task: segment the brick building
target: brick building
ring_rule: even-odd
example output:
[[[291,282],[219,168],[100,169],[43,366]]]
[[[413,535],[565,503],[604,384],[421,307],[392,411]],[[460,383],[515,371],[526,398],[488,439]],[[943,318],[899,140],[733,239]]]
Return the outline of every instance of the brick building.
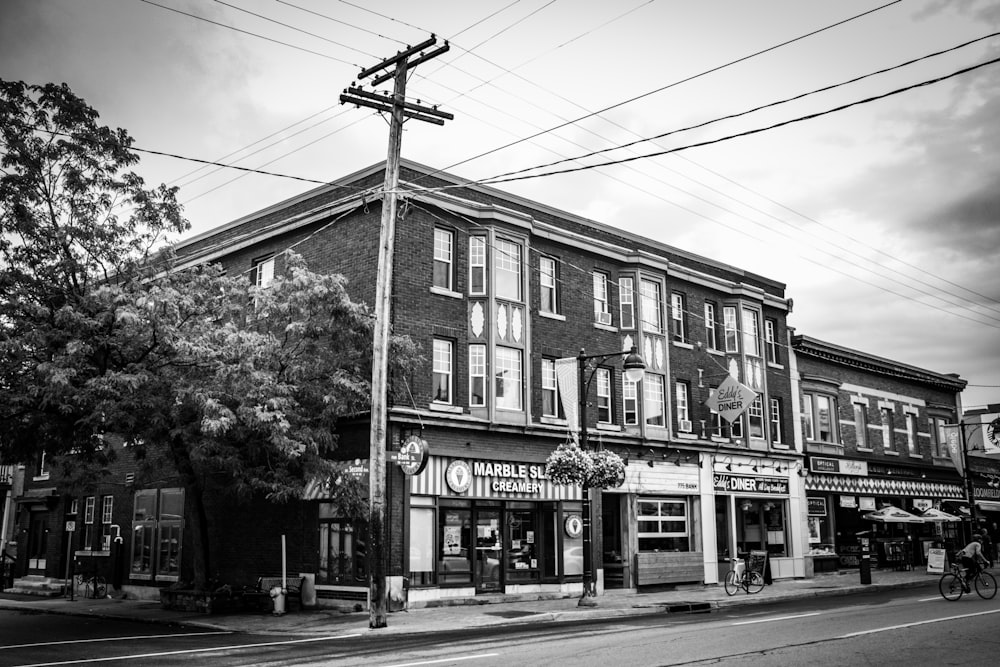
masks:
[[[871,521],[864,516],[891,505],[919,516],[931,506],[968,519],[970,514],[963,480],[949,453],[945,427],[961,420],[960,394],[967,383],[956,375],[936,373],[802,335],[792,335],[795,377],[801,398],[801,437],[810,475],[805,479],[810,553],[816,570],[857,567],[860,550],[857,532],[873,530],[873,556],[881,566],[911,566],[926,563],[926,551],[935,542],[951,548],[968,536],[968,520],[916,523]]]
[[[388,450],[396,450],[411,437],[428,443],[427,468],[411,477],[389,464],[386,491],[390,578],[407,584],[410,604],[483,594],[578,593],[582,586],[581,488],[557,486],[543,475],[546,458],[567,436],[567,421],[556,380],[556,359],[608,352],[586,367],[589,444],[615,452],[628,462],[621,487],[592,493],[595,579],[605,588],[720,580],[733,554],[766,549],[775,578],[805,576],[803,464],[792,417],[797,403],[789,373],[787,316],[791,307],[783,284],[667,245],[404,161],[392,291],[392,329],[419,342],[426,362],[395,396],[388,415]],[[182,266],[218,261],[232,274],[250,271],[262,285],[281,267],[284,250],[294,247],[313,271],[345,274],[352,299],[374,303],[383,166],[379,164],[182,242],[176,247]],[[211,562],[221,581],[235,582],[280,568],[277,534],[287,532],[289,569],[312,577],[320,600],[365,595],[365,528],[337,516],[321,490],[309,488],[305,500],[284,506],[216,507],[213,528],[221,546]],[[184,501],[169,486],[136,484],[125,469],[113,473],[117,491],[93,495],[93,545],[104,539],[104,498],[112,496],[111,521],[121,528],[127,560],[124,584],[137,595],[186,576]],[[703,404],[729,375],[760,393],[749,412],[730,425]],[[74,500],[53,491],[41,493],[50,532],[46,574],[61,576],[60,540]],[[363,420],[340,427],[340,452],[345,460],[368,456],[368,425]],[[620,355],[635,345],[647,366],[640,383],[624,379]],[[89,516],[90,496],[77,498],[77,515]]]

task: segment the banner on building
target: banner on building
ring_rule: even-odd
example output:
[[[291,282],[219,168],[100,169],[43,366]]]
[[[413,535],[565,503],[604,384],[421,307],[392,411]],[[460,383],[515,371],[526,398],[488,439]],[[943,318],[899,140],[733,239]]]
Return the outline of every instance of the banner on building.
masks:
[[[943,428],[945,440],[950,458],[959,475],[964,475],[962,444],[962,435],[961,431],[962,427],[959,423],[952,425],[944,425]]]
[[[578,381],[579,367],[577,357],[555,359],[555,365],[556,377],[559,399],[561,401],[568,428],[575,440],[579,431],[578,418]]]

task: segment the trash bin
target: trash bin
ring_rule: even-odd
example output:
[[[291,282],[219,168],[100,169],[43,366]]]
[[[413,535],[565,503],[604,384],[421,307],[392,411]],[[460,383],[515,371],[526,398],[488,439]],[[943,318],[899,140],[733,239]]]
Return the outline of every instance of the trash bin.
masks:
[[[273,600],[273,615],[283,615],[285,612],[286,594],[286,590],[279,586],[274,586],[270,591],[270,595]]]

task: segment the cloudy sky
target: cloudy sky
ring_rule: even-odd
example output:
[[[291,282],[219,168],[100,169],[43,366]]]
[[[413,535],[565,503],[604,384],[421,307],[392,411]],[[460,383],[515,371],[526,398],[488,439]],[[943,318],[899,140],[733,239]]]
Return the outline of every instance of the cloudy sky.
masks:
[[[795,306],[789,321],[800,333],[942,373],[957,373],[970,383],[962,398],[967,408],[1000,402],[1000,62],[1000,35],[1000,3],[996,0],[708,0],[697,2],[674,0],[424,0],[1,0],[0,5],[0,77],[34,83],[65,82],[100,112],[104,123],[129,130],[137,147],[181,157],[143,155],[139,171],[150,184],[176,184],[195,234],[286,198],[385,159],[388,123],[372,110],[339,105],[339,94],[366,68],[435,34],[451,51],[418,67],[408,81],[408,97],[456,114],[444,127],[413,121],[406,125],[402,156],[473,180],[566,160],[557,166],[527,172],[536,178],[498,183],[497,187],[784,282]],[[215,161],[302,179],[209,167],[183,158]],[[582,166],[593,168],[558,174],[550,172]]]

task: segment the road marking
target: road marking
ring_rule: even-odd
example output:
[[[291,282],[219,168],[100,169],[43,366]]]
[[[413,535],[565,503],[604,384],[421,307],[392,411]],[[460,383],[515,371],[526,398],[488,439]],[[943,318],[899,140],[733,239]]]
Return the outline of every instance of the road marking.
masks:
[[[487,653],[485,654],[481,654],[466,656],[451,657],[434,660],[415,662],[401,663],[385,666],[388,667],[413,667],[421,665],[427,665],[438,664],[446,662],[453,662],[463,660],[471,660],[498,656],[498,653]]]
[[[957,620],[979,616],[1000,613],[1000,609],[986,611],[959,615],[935,619],[931,619],[904,624],[866,630],[842,635],[837,639],[843,639],[889,631],[908,628],[933,623]]]
[[[125,641],[156,638],[203,636],[226,634],[232,634],[232,631],[209,631],[205,632],[199,632],[164,634],[132,636],[68,640],[7,645],[0,646],[0,650],[20,648],[54,646],[61,645],[100,642]]]
[[[22,667],[55,667],[63,665],[85,664],[90,663],[131,660],[201,653],[217,652],[274,646],[278,646],[361,637],[360,633],[345,635],[333,636],[251,644],[225,646],[206,648],[169,651],[153,653],[128,655],[109,657],[82,659],[56,662],[40,663],[19,666]]]
[[[943,596],[937,596],[919,599],[916,601],[920,602],[929,601],[940,600],[944,600]]]
[[[812,612],[810,613],[805,613],[801,614],[767,618],[747,621],[735,622],[730,624],[735,626],[762,623],[785,620],[800,618],[819,615],[822,612]]]

